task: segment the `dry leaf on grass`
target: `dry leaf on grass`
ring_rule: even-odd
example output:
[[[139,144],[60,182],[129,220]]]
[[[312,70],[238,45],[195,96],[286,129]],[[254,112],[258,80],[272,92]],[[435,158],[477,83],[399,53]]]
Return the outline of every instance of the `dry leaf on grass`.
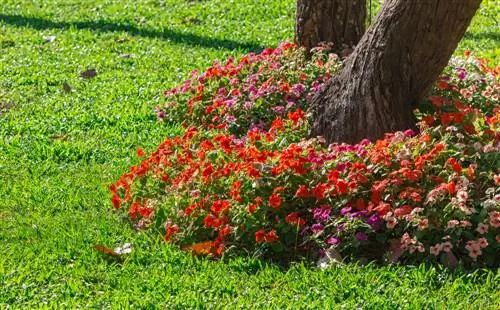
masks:
[[[94,78],[97,74],[97,73],[96,69],[92,69],[94,68],[90,69],[89,69],[80,73],[80,76],[83,78],[89,79]]]

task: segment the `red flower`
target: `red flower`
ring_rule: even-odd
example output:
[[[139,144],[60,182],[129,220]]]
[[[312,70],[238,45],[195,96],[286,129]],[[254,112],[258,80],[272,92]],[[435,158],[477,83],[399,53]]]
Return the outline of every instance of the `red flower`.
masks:
[[[138,148],[140,149],[137,149],[137,156],[139,157],[143,157],[145,154],[142,148]]]
[[[343,180],[341,179],[336,182],[336,189],[338,193],[338,194],[342,195],[347,194],[348,188],[347,183]]]
[[[269,204],[272,208],[279,209],[280,205],[281,205],[281,201],[280,197],[276,194],[272,194],[269,199]]]
[[[300,185],[298,190],[296,192],[295,197],[300,198],[308,198],[310,195],[309,191],[306,185]]]
[[[298,122],[304,118],[305,117],[305,113],[300,109],[297,109],[297,110],[293,112],[289,112],[288,115],[288,119],[291,120],[294,126],[298,124]]]
[[[451,195],[455,194],[456,190],[456,186],[454,182],[453,181],[447,184],[447,188],[449,192]]]
[[[325,198],[327,189],[328,189],[328,184],[321,183],[317,185],[316,186],[312,191],[312,193],[317,200],[320,200]]]
[[[404,206],[399,208],[398,208],[394,210],[394,216],[397,217],[401,217],[410,214],[413,209],[411,206],[407,205]]]
[[[114,194],[113,193],[112,200],[113,206],[115,209],[119,209],[121,205],[121,200],[118,195]]]
[[[180,229],[177,225],[173,224],[175,225],[168,225],[166,229],[166,233],[164,237],[164,239],[166,242],[170,241],[170,240],[172,236],[180,231]]]
[[[334,182],[337,181],[340,175],[340,172],[338,170],[334,169],[332,170],[328,173],[328,179],[330,182]]]
[[[255,239],[257,243],[261,243],[264,242],[265,235],[265,231],[262,229],[258,231],[255,234]]]
[[[301,226],[305,225],[305,220],[299,217],[297,212],[292,212],[285,217],[285,222],[289,224],[298,224],[296,225]]]
[[[257,205],[252,203],[252,205],[251,203],[248,207],[248,211],[251,215],[253,213],[257,210],[258,206]]]
[[[391,208],[390,204],[383,202],[382,202],[378,204],[378,206],[373,209],[375,211],[382,217],[386,215],[390,210],[391,212]]]
[[[218,215],[223,211],[224,211],[228,210],[230,206],[230,202],[226,200],[218,200],[214,201],[211,207],[211,211],[216,215]]]
[[[271,243],[275,242],[279,240],[279,238],[276,234],[276,231],[274,230],[272,230],[266,234],[264,238],[266,242]]]
[[[364,199],[360,198],[356,200],[355,204],[355,208],[359,211],[365,210],[366,208],[365,202]]]

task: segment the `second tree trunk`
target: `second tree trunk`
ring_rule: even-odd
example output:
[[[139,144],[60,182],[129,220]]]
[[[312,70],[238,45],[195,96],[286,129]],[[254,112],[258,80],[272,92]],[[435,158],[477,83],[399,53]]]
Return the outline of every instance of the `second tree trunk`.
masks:
[[[453,53],[482,0],[465,0],[461,1],[447,0],[424,1],[386,0],[376,21],[370,27],[346,62],[342,71],[326,84],[322,92],[315,97],[312,104],[313,116],[312,136],[323,135],[328,142],[339,142],[356,143],[365,138],[373,140],[382,137],[384,133],[413,128],[415,123],[412,111],[433,84]]]

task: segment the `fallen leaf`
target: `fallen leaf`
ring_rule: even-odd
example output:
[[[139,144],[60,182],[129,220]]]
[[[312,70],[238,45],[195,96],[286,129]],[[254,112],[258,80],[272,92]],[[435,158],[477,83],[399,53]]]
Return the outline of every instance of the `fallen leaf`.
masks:
[[[55,41],[56,37],[55,35],[50,35],[52,36],[47,36],[43,37],[44,41],[48,43],[51,43]]]
[[[50,139],[55,140],[59,140],[63,141],[67,140],[67,135],[62,134],[58,135],[56,134],[57,135],[53,135],[49,137]]]
[[[119,57],[122,58],[132,58],[133,56],[133,54],[132,54],[122,53],[124,54],[120,54]]]
[[[199,19],[195,17],[188,17],[190,18],[186,18],[182,19],[182,21],[184,24],[189,23],[197,25],[201,24],[202,21]]]
[[[63,83],[63,88],[66,93],[70,93],[72,91],[72,87],[66,82]]]
[[[139,23],[146,23],[147,21],[148,20],[144,17],[142,17],[138,18],[140,17],[135,17],[134,20]]]
[[[110,256],[116,258],[120,258],[120,254],[109,248],[101,244],[99,245],[94,246],[94,250],[95,250],[104,254],[108,256]]]
[[[118,43],[123,43],[127,41],[128,40],[127,36],[121,36],[123,37],[119,37],[114,40]]]
[[[97,75],[97,71],[94,69],[88,69],[88,70],[81,72],[80,75],[83,78],[89,79],[93,78]]]
[[[195,255],[208,255],[212,254],[214,250],[212,241],[207,241],[205,242],[199,243],[188,246],[183,247],[182,250],[189,252]]]

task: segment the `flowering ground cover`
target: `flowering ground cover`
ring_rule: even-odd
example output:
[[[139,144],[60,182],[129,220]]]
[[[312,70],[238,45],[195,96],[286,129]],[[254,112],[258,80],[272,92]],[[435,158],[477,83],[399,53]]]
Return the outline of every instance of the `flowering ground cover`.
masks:
[[[140,148],[136,154],[146,159],[134,166],[110,187],[114,208],[125,210],[137,229],[154,227],[163,232],[166,242],[177,243],[198,254],[218,256],[228,253],[245,253],[256,256],[269,254],[272,259],[324,256],[326,251],[335,251],[337,256],[345,254],[368,255],[391,261],[419,262],[439,259],[447,265],[496,266],[500,247],[500,194],[499,153],[500,89],[498,71],[466,52],[465,58],[454,57],[430,96],[417,111],[420,130],[391,133],[377,141],[364,140],[355,145],[339,144],[326,145],[320,138],[308,138],[308,105],[324,83],[341,65],[340,57],[321,46],[309,62],[292,43],[284,43],[275,49],[266,49],[259,54],[248,54],[236,60],[230,58],[223,64],[217,62],[202,73],[194,72],[182,85],[165,91],[166,103],[157,107],[157,117],[162,121],[183,120],[184,134],[168,138],[148,157]]]
[[[144,307],[208,308],[223,305],[266,307],[338,306],[375,308],[388,307],[498,308],[499,275],[497,269],[483,269],[472,272],[461,269],[452,271],[438,265],[382,266],[349,264],[324,270],[299,262],[286,269],[267,260],[239,256],[220,261],[192,256],[164,242],[162,227],[158,231],[134,232],[141,216],[140,211],[131,226],[128,213],[122,217],[113,212],[108,185],[117,181],[124,172],[148,158],[166,138],[181,135],[187,131],[178,120],[159,122],[153,109],[166,103],[161,91],[175,87],[196,69],[201,73],[216,59],[224,60],[233,55],[235,63],[243,55],[292,39],[294,7],[293,1],[92,1],[19,1],[3,0],[0,10],[0,233],[0,306],[16,308],[68,306],[110,307],[117,305]],[[494,17],[499,13],[493,1],[486,1],[456,53],[460,57],[467,48],[497,64],[498,43]],[[131,242],[132,252],[121,259],[109,258],[92,248],[99,243],[114,248]],[[280,210],[286,211],[294,189],[277,190]],[[466,129],[455,125],[457,130],[442,131],[451,138],[452,151],[456,152],[458,135]],[[308,241],[311,246],[325,241],[322,237],[332,233],[330,223],[321,222],[326,233]],[[479,240],[479,220],[471,219],[473,240]],[[288,112],[297,112],[296,106],[282,115],[285,130],[294,124],[288,119]],[[448,178],[457,163],[441,163]],[[488,251],[480,246],[477,264],[483,264]],[[299,123],[296,139],[303,128],[300,111],[292,115]],[[473,263],[465,244],[460,244],[463,257]],[[470,165],[457,157],[466,177]],[[370,228],[359,221],[359,227],[371,239]],[[316,211],[316,217],[321,220],[327,208]],[[259,148],[273,148],[264,138]],[[145,157],[137,158],[135,152],[142,147]],[[242,130],[234,126],[232,133],[241,135]],[[247,247],[255,240],[255,232],[248,240]],[[487,238],[492,238],[491,223],[488,227]],[[393,150],[403,147],[401,143],[393,143]],[[266,226],[264,237],[273,238]],[[302,222],[292,215],[288,222]],[[277,244],[261,242],[263,248]],[[474,124],[483,128],[490,123]],[[457,179],[455,185],[458,194],[460,187]],[[435,142],[437,133],[429,133]],[[265,215],[260,208],[254,214]],[[483,178],[479,167],[476,176]],[[124,204],[119,212],[128,210]],[[469,205],[477,210],[483,206]],[[277,131],[276,136],[288,133]],[[270,194],[263,203],[269,203]]]

